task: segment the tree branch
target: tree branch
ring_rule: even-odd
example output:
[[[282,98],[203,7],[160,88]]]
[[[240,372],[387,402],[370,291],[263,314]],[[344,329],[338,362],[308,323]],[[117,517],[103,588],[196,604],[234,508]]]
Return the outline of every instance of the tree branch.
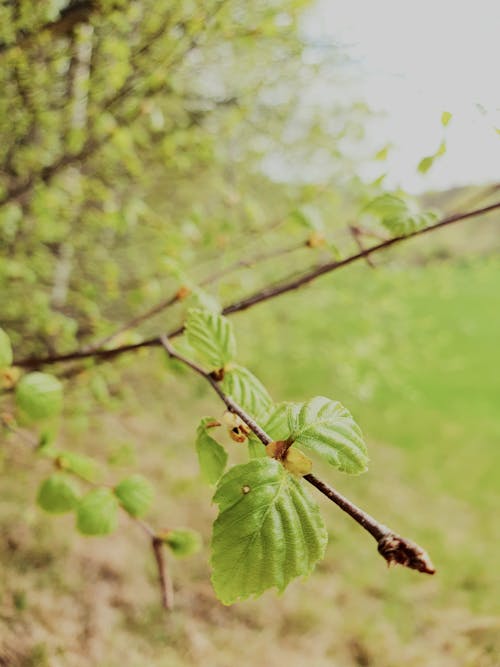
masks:
[[[277,285],[261,289],[242,299],[225,306],[222,311],[223,316],[239,312],[288,292],[301,288],[318,278],[390,247],[418,236],[432,232],[463,220],[484,215],[500,208],[500,201],[485,207],[451,215],[432,225],[404,236],[394,237],[357,253],[339,261],[332,261],[320,264],[310,269],[297,277],[286,279]],[[148,347],[156,347],[162,345],[161,336],[155,336],[136,343],[123,345],[112,349],[106,349],[76,350],[67,354],[51,355],[43,357],[28,357],[23,359],[15,360],[15,365],[27,368],[37,368],[41,366],[90,358],[101,360],[111,359],[124,353]],[[167,333],[169,338],[174,338],[183,333],[185,327],[181,326]]]
[[[19,37],[14,43],[8,44],[0,44],[0,55],[15,47],[20,48],[25,48],[29,43],[32,40],[42,33],[46,32],[50,32],[56,35],[62,35],[71,31],[76,24],[88,21],[95,8],[95,2],[88,0],[83,0],[72,4],[61,10],[58,18],[50,22],[37,27],[33,32],[20,31]]]
[[[302,478],[312,485],[353,519],[377,541],[379,553],[384,557],[388,564],[398,563],[421,572],[434,575],[435,569],[427,553],[419,546],[413,542],[398,535],[358,507],[344,496],[312,474],[308,474]],[[176,352],[166,336],[160,336],[161,343],[170,358],[178,360],[206,380],[228,408],[240,417],[265,446],[269,445],[273,440],[233,399],[224,393],[220,386],[209,373],[205,372],[202,367]]]
[[[154,536],[151,539],[151,543],[157,566],[159,583],[161,591],[162,605],[165,611],[170,611],[173,609],[174,601],[174,594],[172,582],[169,574],[164,551],[164,543],[161,538]]]

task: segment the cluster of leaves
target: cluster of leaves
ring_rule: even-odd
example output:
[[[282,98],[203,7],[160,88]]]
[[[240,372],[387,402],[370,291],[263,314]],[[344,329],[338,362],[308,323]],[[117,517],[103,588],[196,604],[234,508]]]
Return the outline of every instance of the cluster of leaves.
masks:
[[[53,420],[61,413],[63,405],[63,390],[61,382],[54,375],[38,372],[28,373],[17,379],[11,367],[13,357],[10,339],[4,330],[0,328],[0,371],[6,379],[15,383],[16,421],[22,424],[39,427],[41,432],[36,451],[39,455],[51,462],[55,471],[42,482],[37,492],[37,503],[42,509],[51,514],[75,513],[76,529],[82,534],[89,536],[101,536],[110,534],[117,528],[120,507],[133,519],[142,518],[151,508],[154,498],[154,491],[150,482],[140,474],[134,474],[123,479],[113,486],[102,485],[102,468],[97,460],[82,454],[57,449],[52,443],[54,434]],[[193,531],[184,529],[174,529],[162,532],[161,539],[178,556],[190,555],[199,549],[201,542],[199,535]],[[5,417],[6,424],[12,428],[12,418]]]
[[[237,415],[231,414],[220,422],[212,417],[203,418],[197,430],[196,447],[202,475],[208,482],[217,484],[214,500],[219,506],[219,514],[214,524],[212,542],[212,581],[218,597],[227,604],[261,593],[272,586],[282,591],[293,578],[309,574],[323,556],[327,541],[327,535],[317,504],[309,495],[300,479],[311,471],[312,463],[297,446],[302,447],[342,471],[354,474],[365,472],[368,459],[361,431],[349,412],[339,403],[324,397],[316,397],[303,403],[284,403],[275,405],[262,383],[247,369],[234,364],[236,347],[230,322],[222,316],[194,308],[189,313],[186,325],[186,339],[211,374],[222,378],[221,386],[226,394],[265,430],[271,441],[265,446]],[[249,463],[233,466],[225,473],[228,457],[224,447],[208,432],[225,423],[230,435],[236,442],[248,442]]]
[[[0,288],[6,296],[1,319],[20,354],[67,351],[105,336],[119,324],[177,287],[171,276],[171,260],[188,267],[229,247],[229,239],[264,229],[275,218],[294,210],[316,194],[313,187],[279,186],[259,169],[264,156],[285,146],[281,138],[296,112],[311,71],[299,58],[304,45],[296,32],[300,15],[308,3],[300,0],[253,3],[251,9],[239,0],[183,0],[173,3],[94,0],[90,2],[21,0],[1,8],[0,25],[0,242],[7,256],[0,266]],[[325,125],[301,123],[296,142],[286,141],[287,151],[312,151],[325,143],[326,122],[335,116],[340,126],[349,116],[347,109],[325,109]],[[274,97],[278,81],[287,102],[276,106]],[[227,163],[239,164],[228,179]]]
[[[327,533],[317,505],[305,489],[301,478],[311,472],[313,463],[299,447],[320,458],[339,470],[353,474],[365,472],[368,459],[361,431],[349,412],[339,402],[319,396],[302,403],[274,403],[262,383],[247,369],[235,363],[236,343],[231,323],[221,315],[209,310],[190,309],[186,323],[185,344],[217,381],[224,393],[265,430],[266,440],[262,442],[238,413],[227,412],[222,419],[204,417],[198,426],[195,444],[202,476],[209,484],[216,484],[214,501],[219,507],[219,514],[213,526],[211,565],[213,586],[222,603],[230,604],[273,587],[283,590],[293,578],[309,574],[326,549]],[[37,500],[40,507],[52,514],[75,513],[77,530],[86,535],[107,535],[116,529],[119,507],[134,518],[145,516],[153,501],[153,490],[148,480],[136,473],[113,486],[102,485],[99,464],[87,456],[58,450],[43,435],[37,450],[57,469],[40,485]],[[30,423],[44,423],[58,415],[62,408],[62,385],[54,376],[38,372],[24,374],[15,384],[15,399],[20,419]],[[226,469],[229,457],[225,448],[210,433],[224,424],[234,442],[247,443],[249,461]],[[160,537],[172,550],[183,555],[197,548],[200,540],[191,531],[166,532]],[[0,329],[0,365],[9,366],[13,360],[9,337]],[[82,494],[81,482],[92,488]]]
[[[437,220],[438,214],[433,211],[420,211],[417,206],[413,201],[402,195],[386,193],[375,198],[364,208],[364,212],[372,216],[379,222],[394,236],[405,236],[433,224]]]

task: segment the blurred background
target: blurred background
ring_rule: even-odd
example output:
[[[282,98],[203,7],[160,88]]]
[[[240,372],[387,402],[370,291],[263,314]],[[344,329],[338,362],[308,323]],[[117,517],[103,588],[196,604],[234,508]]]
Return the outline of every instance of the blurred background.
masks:
[[[413,196],[420,207],[443,215],[495,203],[500,196],[499,105],[494,86],[500,46],[493,31],[500,17],[497,3],[479,0],[472,6],[425,2],[413,7],[398,2],[183,0],[161,3],[150,0],[42,0],[4,3],[0,7],[0,324],[12,339],[16,360],[137,342],[182,323],[187,307],[230,303],[324,261],[342,257],[387,236],[387,230],[365,217],[365,204],[385,191]],[[311,285],[233,316],[241,360],[262,380],[276,401],[325,395],[345,403],[363,429],[371,458],[369,473],[353,478],[318,467],[318,473],[380,520],[427,547],[439,572],[432,578],[401,569],[387,569],[372,540],[334,506],[319,499],[331,535],[326,558],[308,580],[293,582],[281,597],[270,591],[259,599],[224,608],[215,597],[209,581],[208,548],[213,517],[212,490],[201,482],[193,442],[199,417],[221,412],[216,400],[197,379],[165,363],[161,351],[148,349],[114,358],[112,363],[72,362],[45,368],[65,378],[65,417],[51,427],[60,447],[97,457],[111,482],[138,471],[153,481],[157,499],[149,519],[156,526],[182,525],[201,531],[206,546],[198,556],[172,562],[177,609],[166,618],[161,607],[153,557],[141,531],[125,519],[116,534],[98,540],[77,535],[71,517],[51,518],[35,505],[37,486],[49,469],[19,434],[1,432],[0,665],[26,667],[242,665],[341,666],[497,667],[500,663],[500,534],[498,516],[500,453],[500,331],[499,214],[494,212],[408,242],[322,278]],[[0,409],[9,412],[12,396],[5,377]],[[370,234],[353,235],[351,225],[360,226]]]

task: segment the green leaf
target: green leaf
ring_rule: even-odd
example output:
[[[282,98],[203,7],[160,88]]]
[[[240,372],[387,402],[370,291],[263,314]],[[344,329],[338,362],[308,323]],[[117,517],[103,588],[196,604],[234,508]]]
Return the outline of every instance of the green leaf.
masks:
[[[324,232],[324,224],[320,213],[317,208],[309,204],[305,204],[297,209],[293,210],[290,215],[291,219],[300,225],[308,229],[320,232]]]
[[[191,297],[195,300],[195,304],[199,309],[209,311],[215,314],[219,314],[221,309],[220,305],[216,298],[204,290],[196,286],[191,286]]]
[[[0,327],[0,369],[8,367],[12,365],[13,358],[13,354],[10,340],[6,332]]]
[[[44,480],[39,488],[37,499],[37,503],[41,508],[50,513],[59,514],[65,513],[74,509],[78,505],[79,499],[78,490],[72,479],[68,475],[57,473]]]
[[[207,425],[211,422],[217,423],[216,418],[207,417],[203,418],[197,429],[196,448],[199,464],[202,476],[208,483],[212,484],[216,483],[223,473],[227,463],[228,456],[224,448],[213,438],[209,434],[207,430]]]
[[[446,141],[442,141],[436,152],[432,155],[427,156],[422,159],[419,163],[417,168],[419,172],[423,174],[427,173],[434,164],[437,159],[445,154],[447,149]]]
[[[340,403],[321,396],[317,396],[304,403],[294,403],[288,404],[288,428],[290,436],[294,443],[308,449],[324,458],[329,463],[343,472],[354,474],[364,472],[367,468],[368,459],[366,446],[360,429],[347,409]]]
[[[448,125],[452,118],[452,113],[448,112],[449,111],[444,111],[441,116],[441,124],[445,127]]]
[[[264,386],[257,377],[244,367],[237,365],[232,365],[225,373],[224,379],[222,385],[224,391],[239,405],[247,412],[256,419],[268,413],[272,405],[272,399]]]
[[[80,503],[77,510],[77,528],[83,535],[105,535],[114,531],[117,524],[118,504],[118,500],[110,489],[104,488],[99,488],[93,490],[86,494]]]
[[[252,433],[250,433],[247,444],[249,457],[251,459],[262,457],[266,457],[266,448],[260,440]]]
[[[85,455],[64,451],[59,453],[58,454],[57,459],[58,463],[61,468],[69,471],[88,482],[95,483],[101,479],[101,469],[99,463],[93,459]]]
[[[263,427],[265,432],[275,441],[280,440],[286,440],[290,433],[288,422],[288,415],[289,407],[293,404],[288,402],[283,402],[276,405],[273,409]]]
[[[445,140],[443,140],[440,145],[438,149],[435,154],[435,157],[440,157],[444,155],[446,153],[447,149],[447,145]]]
[[[300,482],[287,472],[277,460],[266,458],[259,458],[242,465],[234,466],[220,481],[213,500],[219,505],[219,513],[213,528],[211,565],[212,569],[212,580],[217,596],[225,605],[260,594],[269,588],[275,587],[282,591],[293,578],[309,574],[318,560],[323,557],[327,542],[327,534],[317,505],[308,495]]]
[[[124,509],[133,517],[139,517],[144,515],[149,509],[153,501],[154,493],[153,487],[148,480],[141,475],[135,474],[123,480],[115,487],[114,492]]]
[[[27,416],[33,420],[39,420],[51,417],[56,415],[62,410],[62,386],[59,380],[53,376],[48,374],[37,372],[33,372],[23,376],[16,387],[15,397],[18,408]]]
[[[427,156],[422,159],[419,163],[417,167],[418,171],[423,174],[426,174],[430,169],[433,165],[435,160],[435,156],[433,155],[431,156]]]
[[[180,557],[190,556],[198,552],[201,548],[202,542],[200,534],[195,531],[184,529],[176,529],[168,532],[163,539],[164,543],[169,547],[175,556]]]
[[[188,342],[198,353],[203,360],[214,370],[223,368],[225,364],[233,359],[236,353],[236,345],[231,323],[225,317],[207,310],[189,309],[186,324],[186,334]]]
[[[381,149],[375,154],[374,159],[378,161],[384,161],[387,159],[389,151],[391,147],[390,143]]]
[[[384,226],[396,236],[404,236],[432,224],[437,218],[436,213],[432,211],[420,212],[413,203],[393,194],[386,193],[373,200],[366,206],[365,211],[377,217]]]

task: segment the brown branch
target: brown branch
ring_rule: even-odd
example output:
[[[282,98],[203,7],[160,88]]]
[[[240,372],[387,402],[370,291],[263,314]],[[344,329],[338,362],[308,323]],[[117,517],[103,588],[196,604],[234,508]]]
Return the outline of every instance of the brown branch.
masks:
[[[174,294],[156,303],[152,307],[121,325],[111,333],[96,343],[85,348],[85,351],[92,350],[97,350],[106,345],[119,335],[129,330],[134,328],[177,303],[190,293],[190,287],[182,287]],[[255,264],[289,254],[305,247],[304,243],[292,246],[288,246],[254,256],[248,259],[244,259],[236,261],[227,267],[214,272],[198,283],[200,287],[205,287],[240,269],[254,266]]]
[[[166,611],[170,611],[173,609],[174,601],[174,594],[172,582],[169,573],[164,551],[164,543],[162,539],[154,535],[151,539],[151,544],[156,562],[157,566],[159,583],[160,584],[161,592],[162,606]]]
[[[10,44],[0,44],[0,54],[6,53],[13,48],[26,48],[32,40],[42,33],[49,32],[53,33],[58,36],[69,33],[76,24],[88,21],[95,8],[95,2],[87,0],[83,0],[80,2],[76,2],[61,10],[58,18],[53,21],[37,27],[32,32],[20,31],[17,41]]]
[[[376,540],[379,552],[385,559],[389,565],[398,563],[421,572],[434,575],[435,569],[427,553],[419,546],[413,542],[398,535],[357,506],[344,496],[312,474],[304,475],[304,480],[312,485],[353,519]],[[161,336],[161,343],[166,351],[170,358],[178,360],[206,380],[229,409],[240,417],[266,447],[273,442],[272,438],[231,398],[225,394],[210,373],[205,372],[202,367],[176,352],[166,336]]]
[[[436,224],[416,231],[404,236],[394,237],[357,253],[339,261],[332,261],[320,264],[310,269],[297,277],[286,279],[277,285],[261,289],[243,299],[234,302],[223,308],[222,315],[229,315],[242,311],[283,294],[300,288],[320,277],[365,258],[373,254],[410,239],[445,227],[463,220],[487,214],[500,208],[500,201],[488,206],[470,211],[454,214],[444,218]],[[124,353],[148,347],[156,347],[162,345],[161,336],[155,336],[136,343],[123,345],[112,349],[76,350],[67,354],[53,355],[42,357],[28,357],[23,359],[15,360],[15,365],[27,368],[36,368],[45,365],[91,358],[100,360],[111,359]],[[183,333],[185,327],[181,326],[167,333],[169,338],[173,338]]]
[[[361,240],[362,233],[359,227],[354,225],[349,225],[349,229],[358,247],[359,251],[363,252],[365,248]],[[365,259],[368,266],[373,269],[376,268],[371,258],[368,255]]]
[[[89,136],[80,152],[63,154],[52,163],[33,173],[26,179],[8,189],[0,200],[0,207],[18,199],[32,190],[38,180],[48,182],[63,169],[70,165],[84,161],[91,156],[100,148],[108,142],[114,134],[114,130],[97,139],[93,136]],[[182,61],[188,53],[196,47],[205,32],[192,38],[186,48],[180,51],[174,49],[162,63],[162,68],[170,67]],[[134,93],[135,85],[130,86],[128,79],[121,89],[103,104],[103,109],[113,108],[116,103]],[[131,125],[142,114],[141,105],[138,105],[130,114],[123,118],[118,118],[118,125],[124,127]],[[166,83],[162,80],[157,84],[153,85],[143,93],[142,100],[153,96],[165,88]],[[220,0],[215,10],[206,17],[205,25],[215,17],[227,0]],[[155,41],[151,41],[139,48],[132,57],[132,61],[139,55],[144,55]],[[160,35],[153,36],[157,40]]]
[[[294,280],[284,282],[280,285],[271,289],[265,289],[230,305],[222,311],[225,315],[244,310],[258,303],[264,302],[281,294],[303,287],[319,277],[348,265],[358,260],[363,259],[375,253],[410,239],[442,228],[462,220],[486,214],[500,208],[500,201],[491,205],[467,212],[454,214],[444,218],[435,224],[416,231],[404,236],[399,236],[391,238],[339,261],[327,262],[311,269]]]

